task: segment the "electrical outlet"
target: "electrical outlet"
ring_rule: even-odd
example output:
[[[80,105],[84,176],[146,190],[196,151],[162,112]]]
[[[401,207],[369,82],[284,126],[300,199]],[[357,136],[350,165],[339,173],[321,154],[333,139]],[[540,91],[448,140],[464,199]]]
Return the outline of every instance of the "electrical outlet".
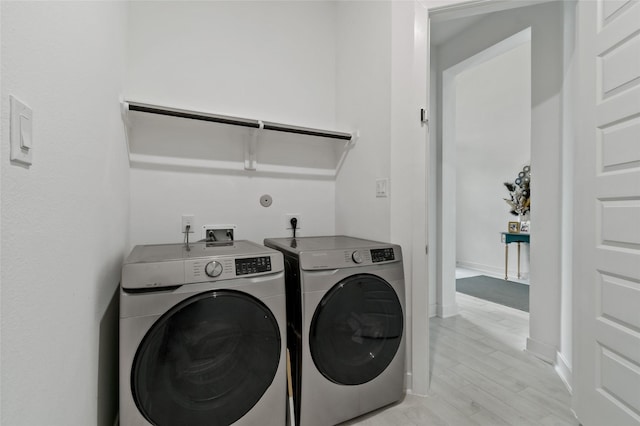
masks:
[[[185,215],[182,215],[181,234],[182,233],[190,232],[188,233],[194,233],[194,215],[184,214]],[[187,225],[189,228],[188,232],[187,230]]]
[[[293,214],[285,214],[284,217],[284,221],[285,229],[292,230],[293,228],[291,224],[291,219],[295,217],[297,219],[297,223],[296,228],[298,230],[302,228],[302,219],[301,214],[297,213]]]
[[[236,225],[204,225],[202,228],[202,237],[206,242],[225,241],[233,241]]]

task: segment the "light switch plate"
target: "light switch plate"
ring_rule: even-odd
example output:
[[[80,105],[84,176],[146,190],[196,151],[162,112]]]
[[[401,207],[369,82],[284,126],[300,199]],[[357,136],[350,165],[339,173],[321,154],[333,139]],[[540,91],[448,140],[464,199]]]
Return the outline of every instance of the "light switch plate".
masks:
[[[387,178],[382,178],[380,179],[376,179],[376,197],[388,197],[389,191],[389,179]]]
[[[12,95],[10,95],[10,142],[11,146],[10,153],[10,160],[27,165],[32,165],[33,147],[33,112],[31,108],[21,101]]]

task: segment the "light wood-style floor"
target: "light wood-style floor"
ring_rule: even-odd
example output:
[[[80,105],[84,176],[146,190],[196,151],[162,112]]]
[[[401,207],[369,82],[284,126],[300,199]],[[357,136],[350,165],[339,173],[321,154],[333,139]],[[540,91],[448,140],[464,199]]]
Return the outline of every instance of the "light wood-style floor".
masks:
[[[570,411],[570,395],[552,367],[524,351],[528,330],[529,314],[459,293],[456,294],[460,312],[458,316],[446,319],[432,318],[430,322],[431,358],[431,388],[428,397],[408,395],[401,402],[353,420],[342,425],[393,426],[419,425],[424,426],[507,426],[563,426],[579,424]]]

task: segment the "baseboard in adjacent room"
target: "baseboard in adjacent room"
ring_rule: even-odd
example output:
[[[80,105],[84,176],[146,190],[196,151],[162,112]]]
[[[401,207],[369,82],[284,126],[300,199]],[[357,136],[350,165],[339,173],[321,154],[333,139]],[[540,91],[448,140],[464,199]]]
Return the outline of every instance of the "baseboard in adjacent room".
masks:
[[[484,274],[494,276],[504,276],[504,264],[500,267],[496,267],[473,262],[463,261],[456,261],[456,266],[462,268],[469,269]]]
[[[429,312],[429,318],[435,317],[437,314],[437,307],[435,303],[429,305],[429,309],[428,314]]]
[[[457,315],[459,311],[458,306],[458,305],[454,303],[455,304],[445,305],[447,306],[441,305],[436,305],[436,315],[441,318],[446,318],[451,317]]]
[[[471,262],[465,261],[456,261],[456,267],[472,270],[485,275],[492,276],[498,278],[503,278],[505,273],[504,265],[499,266],[499,267]],[[516,275],[514,271],[510,271],[510,279],[521,283],[528,284],[529,276],[529,271],[523,271],[521,274],[521,279],[517,280],[515,279],[515,275]]]

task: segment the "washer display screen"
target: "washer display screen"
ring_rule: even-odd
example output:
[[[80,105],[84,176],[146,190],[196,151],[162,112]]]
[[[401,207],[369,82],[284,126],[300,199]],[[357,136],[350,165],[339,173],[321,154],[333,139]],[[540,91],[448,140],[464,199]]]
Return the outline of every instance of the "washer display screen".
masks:
[[[244,275],[256,273],[267,272],[271,271],[271,258],[268,256],[261,257],[249,258],[235,260],[236,275]]]
[[[246,294],[233,291],[209,291],[185,300],[170,310],[155,323],[143,339],[134,358],[131,376],[131,388],[137,407],[147,420],[154,425],[188,425],[192,426],[229,425],[241,418],[257,403],[273,381],[279,364],[281,353],[281,338],[277,322],[270,310],[260,301]]]
[[[389,283],[374,275],[366,274],[357,274],[342,280],[327,292],[316,309],[312,320],[309,339],[309,346],[314,363],[320,372],[328,379],[336,383],[346,385],[358,385],[372,380],[384,371],[394,358],[401,342],[403,331],[403,313],[401,304],[394,290]]]

